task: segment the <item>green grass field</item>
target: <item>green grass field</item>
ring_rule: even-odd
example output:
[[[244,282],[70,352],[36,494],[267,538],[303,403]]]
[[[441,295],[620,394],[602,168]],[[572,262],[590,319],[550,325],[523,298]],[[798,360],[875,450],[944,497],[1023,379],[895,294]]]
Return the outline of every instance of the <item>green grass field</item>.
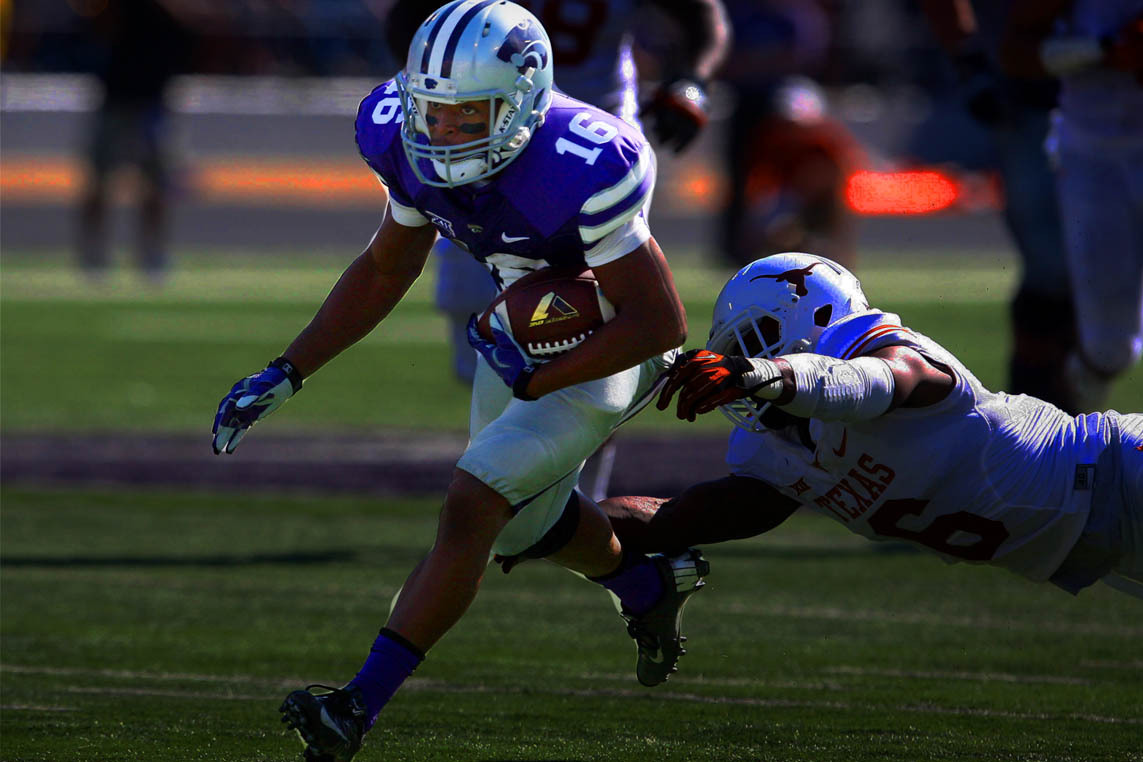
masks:
[[[124,274],[100,289],[83,282],[57,258],[41,262],[25,256],[7,256],[0,279],[1,418],[5,430],[138,429],[192,431],[207,428],[219,399],[237,378],[257,370],[277,355],[309,320],[345,264],[333,258],[234,255],[188,256],[168,289],[149,291]],[[390,426],[462,429],[467,426],[468,392],[448,373],[444,321],[431,306],[431,275],[425,275],[383,326],[311,378],[306,388],[259,436],[290,430],[335,427],[373,428]],[[1008,340],[1006,306],[1014,272],[1006,261],[938,259],[931,255],[916,260],[871,256],[861,275],[872,302],[901,314],[906,324],[937,339],[959,356],[991,389],[1003,388]],[[690,319],[690,347],[705,342],[714,298],[729,272],[701,266],[694,255],[681,257],[675,273]],[[1110,404],[1120,410],[1143,410],[1143,368],[1139,367],[1119,381]],[[638,415],[630,427],[688,430],[669,415]],[[727,427],[721,416],[707,416],[697,425],[714,431]]]
[[[991,568],[946,565],[930,556],[866,542],[829,520],[799,515],[766,537],[706,549],[713,568],[708,587],[688,609],[689,652],[678,675],[660,689],[642,689],[634,679],[634,648],[601,590],[545,563],[528,563],[507,576],[492,572],[471,611],[441,643],[385,713],[358,760],[787,760],[865,762],[885,760],[1143,761],[1143,605],[1100,585],[1075,598]],[[6,485],[0,492],[0,761],[294,760],[301,745],[278,725],[277,705],[288,690],[310,682],[341,683],[356,671],[403,578],[432,542],[439,496],[410,500],[221,492],[33,489]],[[262,367],[304,325],[342,268],[330,258],[188,254],[169,288],[149,292],[125,275],[97,290],[77,280],[59,257],[42,260],[6,253],[0,273],[0,410],[4,433],[83,430],[197,432],[205,436],[219,398],[239,376]],[[447,375],[443,323],[430,306],[430,279],[424,278],[388,324],[307,382],[306,390],[256,433],[424,428],[460,430],[467,419],[467,392]],[[931,256],[909,263],[872,256],[861,275],[871,298],[956,352],[992,389],[1003,386],[1011,268],[1002,261],[949,262]],[[690,346],[702,345],[715,293],[728,273],[703,267],[684,257],[675,273],[692,321]],[[1112,404],[1122,410],[1143,410],[1143,371],[1137,368],[1117,386]],[[646,411],[630,426],[684,434],[694,430],[666,415]],[[698,424],[707,432],[727,429],[720,416],[708,416]]]
[[[932,557],[866,542],[827,519],[799,516],[764,538],[708,548],[713,568],[708,587],[688,607],[689,651],[676,678],[656,689],[643,689],[633,679],[634,649],[602,590],[543,562],[526,563],[507,576],[491,572],[475,604],[390,705],[359,758],[366,760],[933,760],[1140,761],[1143,732],[1143,619],[1139,603],[1101,586],[1074,598],[995,569],[947,566]],[[276,707],[288,689],[310,682],[336,683],[353,676],[384,617],[390,598],[434,534],[436,499],[395,500],[5,489],[3,496],[3,712],[0,725],[3,760],[20,760],[285,760],[301,748],[278,724]]]

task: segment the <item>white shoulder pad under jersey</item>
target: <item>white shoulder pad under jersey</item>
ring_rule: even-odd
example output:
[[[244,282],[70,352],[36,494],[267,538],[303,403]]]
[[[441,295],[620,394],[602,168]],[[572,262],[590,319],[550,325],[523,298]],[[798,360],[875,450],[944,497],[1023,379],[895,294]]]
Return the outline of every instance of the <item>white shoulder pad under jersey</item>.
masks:
[[[732,473],[764,480],[801,503],[844,524],[854,532],[874,540],[903,539],[937,552],[948,561],[992,562],[1039,582],[1050,578],[1073,547],[1087,519],[1090,484],[1079,477],[1102,447],[1106,426],[1081,426],[1055,406],[1027,397],[989,392],[958,359],[932,339],[902,326],[896,315],[872,311],[852,316],[825,331],[811,351],[848,360],[891,344],[907,344],[954,375],[954,389],[939,403],[919,408],[897,408],[872,420],[846,423],[810,419],[800,435],[796,427],[755,433],[736,428],[731,437],[727,459]]]

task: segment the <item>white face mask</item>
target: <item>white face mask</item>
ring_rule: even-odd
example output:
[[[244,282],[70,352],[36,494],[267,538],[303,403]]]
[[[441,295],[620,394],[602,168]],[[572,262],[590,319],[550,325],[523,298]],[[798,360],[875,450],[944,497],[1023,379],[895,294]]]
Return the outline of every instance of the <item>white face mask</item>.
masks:
[[[452,162],[447,165],[442,161],[434,159],[432,164],[436,172],[441,179],[446,179],[450,177],[454,184],[461,184],[487,174],[487,161],[482,157],[473,157],[466,159]]]

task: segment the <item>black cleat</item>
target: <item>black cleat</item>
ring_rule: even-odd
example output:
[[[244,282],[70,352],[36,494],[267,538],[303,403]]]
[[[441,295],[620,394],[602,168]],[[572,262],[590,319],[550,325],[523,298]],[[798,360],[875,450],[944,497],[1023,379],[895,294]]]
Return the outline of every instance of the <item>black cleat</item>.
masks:
[[[662,683],[677,670],[677,660],[686,652],[682,645],[686,639],[681,634],[681,623],[683,608],[690,597],[705,585],[703,579],[709,572],[709,564],[698,549],[692,548],[679,555],[669,558],[660,554],[651,557],[664,582],[664,592],[658,603],[640,617],[624,612],[620,614],[628,624],[628,634],[636,641],[638,652],[636,672],[639,683],[649,687]]]
[[[359,688],[351,684],[341,689],[318,685],[310,685],[304,690],[295,690],[286,697],[279,710],[283,715],[282,720],[290,729],[295,729],[307,745],[303,755],[304,762],[349,762],[361,747],[365,731],[366,707]],[[328,692],[315,694],[310,691],[316,687]]]

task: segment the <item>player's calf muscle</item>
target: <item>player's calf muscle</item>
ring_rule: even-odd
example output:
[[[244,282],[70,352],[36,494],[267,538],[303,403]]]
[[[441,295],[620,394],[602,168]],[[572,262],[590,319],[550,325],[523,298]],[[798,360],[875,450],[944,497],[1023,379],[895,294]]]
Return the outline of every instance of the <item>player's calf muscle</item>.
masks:
[[[673,552],[691,545],[701,545],[751,537],[773,529],[796,510],[797,504],[777,493],[760,481],[736,476],[727,477],[694,485],[673,499],[628,496],[608,499],[601,504],[611,520],[613,529],[625,549],[643,552]],[[745,503],[758,505],[756,511],[742,511],[739,507]]]

